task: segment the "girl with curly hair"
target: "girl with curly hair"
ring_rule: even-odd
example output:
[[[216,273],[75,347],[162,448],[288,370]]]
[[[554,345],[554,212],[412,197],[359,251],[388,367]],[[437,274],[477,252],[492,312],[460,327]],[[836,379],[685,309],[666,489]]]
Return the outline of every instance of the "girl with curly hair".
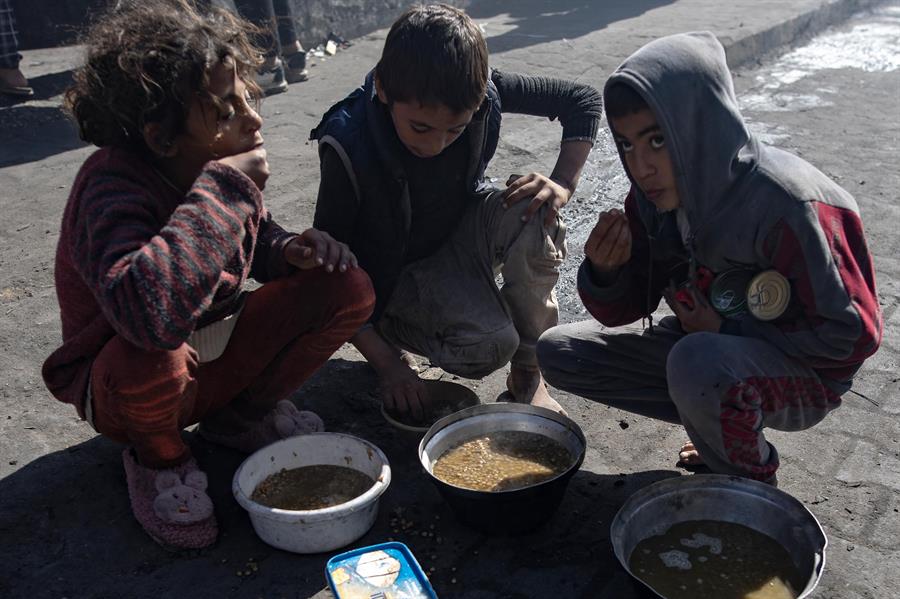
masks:
[[[370,280],[347,247],[313,228],[297,235],[281,229],[264,206],[262,192],[269,174],[253,77],[260,53],[248,40],[249,25],[221,9],[199,9],[188,0],[163,0],[124,4],[98,20],[86,37],[87,57],[65,99],[84,139],[100,147],[79,170],[64,212],[55,266],[55,280],[61,312],[63,344],[43,364],[44,381],[57,399],[71,404],[100,434],[128,445],[122,453],[133,513],[150,537],[169,548],[188,549],[211,545],[217,534],[212,502],[205,492],[206,479],[181,436],[182,428],[199,422],[198,434],[210,441],[248,453],[283,437],[322,429],[322,421],[312,412],[299,411],[287,398],[369,318],[374,302]],[[242,290],[249,277],[263,284],[251,292]]]

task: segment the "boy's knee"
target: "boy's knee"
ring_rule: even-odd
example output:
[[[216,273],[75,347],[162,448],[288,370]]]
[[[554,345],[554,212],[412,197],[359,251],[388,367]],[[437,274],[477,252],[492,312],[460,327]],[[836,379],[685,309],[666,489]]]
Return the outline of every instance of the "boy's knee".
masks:
[[[336,280],[336,294],[349,306],[361,313],[365,312],[364,321],[369,318],[375,305],[375,292],[370,278],[364,269],[358,267],[343,273],[338,273]]]
[[[555,265],[563,261],[567,253],[567,246],[566,237],[567,229],[561,216],[557,215],[553,223],[548,226],[544,221],[551,206],[544,205],[523,225],[521,221],[526,217],[526,212],[530,205],[529,201],[524,200],[514,204],[507,209],[509,213],[507,217],[512,223],[512,227],[520,228],[519,241],[514,246],[517,250],[522,251],[531,259],[543,260]]]
[[[520,337],[511,322],[510,325],[492,333],[487,333],[475,342],[470,339],[466,341],[465,345],[455,345],[449,342],[445,345],[445,356],[440,365],[447,372],[468,378],[482,378],[504,367],[512,359],[519,347]]]
[[[186,387],[194,378],[198,364],[196,353],[186,343],[173,350],[140,348],[117,335],[109,341],[95,360],[92,375],[96,381],[110,392],[124,392],[129,396],[133,390],[151,388]]]
[[[666,371],[669,394],[680,410],[690,411],[691,406],[698,404],[705,404],[708,400],[707,394],[716,384],[724,379],[726,374],[725,350],[720,345],[720,334],[702,332],[686,335],[673,346],[667,357]]]
[[[310,293],[312,289],[324,299],[319,308],[324,313],[336,313],[351,314],[363,323],[370,317],[375,305],[375,293],[371,280],[363,268],[350,269],[345,272],[328,272],[321,268],[309,271],[298,271],[289,277],[276,281],[283,286],[278,292],[294,296],[288,303],[306,310],[313,309],[310,300]]]

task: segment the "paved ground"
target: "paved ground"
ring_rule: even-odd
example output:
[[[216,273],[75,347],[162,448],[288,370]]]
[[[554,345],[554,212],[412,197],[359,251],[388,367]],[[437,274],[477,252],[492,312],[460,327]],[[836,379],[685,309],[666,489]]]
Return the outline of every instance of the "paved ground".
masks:
[[[0,105],[0,206],[5,217],[0,224],[0,522],[0,595],[22,597],[226,596],[247,597],[328,597],[322,572],[328,555],[298,556],[271,549],[256,538],[243,511],[230,499],[230,478],[242,457],[191,439],[197,457],[208,473],[223,535],[216,546],[195,556],[170,556],[148,540],[129,513],[118,447],[92,432],[44,390],[39,375],[40,362],[59,342],[59,324],[52,282],[52,259],[62,207],[76,169],[88,154],[59,113],[59,96],[79,55],[77,48],[27,52],[23,67],[38,88],[38,99],[22,105]],[[736,74],[745,112],[756,129],[784,147],[800,153],[845,185],[859,199],[875,259],[887,325],[884,347],[867,365],[856,387],[879,405],[850,396],[841,410],[810,432],[772,436],[783,456],[782,488],[805,502],[825,526],[830,542],[826,573],[815,596],[839,599],[896,597],[900,591],[900,445],[898,382],[900,303],[896,192],[900,188],[898,70],[875,73],[847,67],[792,82],[782,76],[797,65],[769,61]],[[684,432],[564,395],[561,400],[588,437],[589,451],[557,514],[541,531],[518,538],[487,537],[458,526],[416,464],[417,436],[397,431],[382,422],[373,393],[375,378],[352,348],[344,348],[296,397],[323,415],[329,428],[371,439],[387,453],[395,475],[374,527],[357,546],[395,538],[405,541],[428,569],[440,597],[599,597],[615,599],[639,596],[615,561],[608,542],[609,521],[629,494],[654,481],[683,474],[672,462]],[[626,55],[654,36],[694,29],[711,29],[728,45],[731,59],[749,64],[796,34],[808,33],[866,3],[843,0],[736,0],[727,4],[705,0],[605,2],[602,10],[576,1],[477,2],[469,9],[488,34],[494,66],[523,72],[556,74],[599,84]],[[385,32],[380,30],[312,68],[313,78],[264,103],[265,131],[273,171],[266,199],[281,223],[298,230],[310,225],[317,182],[316,152],[304,139],[324,109],[359,82],[378,56]],[[521,117],[505,119],[503,141],[490,173],[501,181],[510,172],[551,169],[559,137],[558,125]],[[578,238],[598,206],[617,200],[623,181],[602,139],[567,215],[572,225],[573,264],[578,258]],[[468,383],[487,402],[502,390],[503,372]],[[391,531],[390,520],[399,510],[415,527],[399,534]],[[579,318],[577,302],[567,301],[564,319]],[[562,296],[571,295],[571,269],[560,286]],[[238,577],[251,559],[259,566],[251,577]],[[414,533],[433,527],[441,542]]]

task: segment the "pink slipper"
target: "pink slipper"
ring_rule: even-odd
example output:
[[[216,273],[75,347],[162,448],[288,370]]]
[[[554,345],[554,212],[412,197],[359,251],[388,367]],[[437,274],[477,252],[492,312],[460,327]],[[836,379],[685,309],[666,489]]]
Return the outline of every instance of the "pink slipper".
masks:
[[[213,504],[206,492],[207,478],[193,458],[175,468],[159,470],[148,468],[138,464],[131,448],[123,450],[123,460],[132,510],[135,517],[151,538],[164,547],[171,550],[198,549],[211,545],[217,538],[217,525],[213,511]]]
[[[224,434],[213,431],[202,423],[198,429],[198,433],[205,439],[211,442],[235,449],[245,453],[252,453],[272,443],[288,437],[310,433],[324,431],[324,424],[320,417],[313,412],[298,410],[290,400],[282,400],[260,421],[245,421],[246,427],[245,432],[234,434]]]

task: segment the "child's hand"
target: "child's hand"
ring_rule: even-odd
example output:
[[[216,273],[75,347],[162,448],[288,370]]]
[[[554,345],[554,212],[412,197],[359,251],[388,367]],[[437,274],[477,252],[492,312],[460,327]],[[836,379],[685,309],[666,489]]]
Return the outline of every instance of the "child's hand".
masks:
[[[332,272],[336,269],[340,272],[344,272],[351,268],[357,268],[358,264],[357,259],[346,244],[337,241],[325,232],[310,228],[289,242],[284,251],[285,260],[290,264],[302,270],[324,266],[327,272]]]
[[[415,371],[410,368],[408,364],[398,358],[396,362],[387,370],[382,372],[380,387],[381,397],[386,409],[390,412],[401,414],[410,414],[415,421],[423,421],[428,412],[428,401],[426,387]]]
[[[683,330],[688,333],[705,331],[715,333],[719,331],[722,323],[722,318],[709,303],[705,295],[691,286],[686,289],[693,302],[693,308],[675,298],[676,290],[672,288],[666,288],[663,293],[666,302],[679,320]]]
[[[559,212],[571,197],[572,191],[562,183],[549,178],[539,173],[532,173],[524,176],[512,175],[507,181],[507,188],[504,192],[504,206],[507,207],[519,201],[530,198],[530,204],[522,218],[527,223],[545,202],[549,208],[544,220],[546,226],[552,226]]]
[[[261,145],[249,151],[219,159],[218,162],[225,164],[243,172],[252,180],[261,191],[265,188],[266,182],[270,174],[266,151]]]
[[[631,256],[632,238],[628,220],[624,212],[618,209],[613,209],[600,213],[597,223],[592,230],[584,246],[584,253],[597,273],[602,274],[611,273],[627,263]]]

